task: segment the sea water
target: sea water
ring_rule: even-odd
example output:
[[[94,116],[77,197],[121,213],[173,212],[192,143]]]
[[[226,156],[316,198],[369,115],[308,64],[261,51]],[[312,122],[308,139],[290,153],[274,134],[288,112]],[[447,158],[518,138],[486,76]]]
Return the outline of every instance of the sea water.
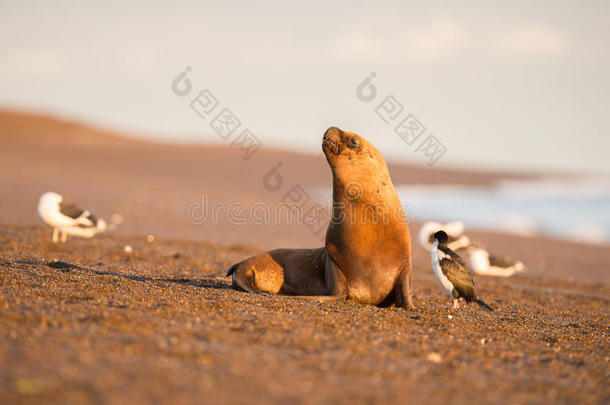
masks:
[[[567,179],[545,178],[534,180],[502,180],[491,186],[485,187],[446,185],[397,185],[397,190],[409,218],[417,221],[434,220],[440,222],[462,220],[467,227],[526,235],[540,234],[587,243],[606,244],[610,243],[610,177],[588,177]]]

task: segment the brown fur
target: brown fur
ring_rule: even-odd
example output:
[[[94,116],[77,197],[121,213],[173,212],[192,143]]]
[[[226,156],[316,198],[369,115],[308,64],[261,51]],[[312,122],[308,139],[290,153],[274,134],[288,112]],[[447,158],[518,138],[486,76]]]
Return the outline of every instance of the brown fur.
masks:
[[[314,249],[280,249],[249,258],[231,267],[227,275],[233,275],[233,284],[235,288],[251,292],[265,292],[291,295],[348,297],[362,303],[384,306],[412,307],[410,292],[411,251],[409,232],[405,215],[393,185],[384,159],[375,147],[360,136],[332,127],[325,132],[322,146],[333,175],[333,218],[327,230],[325,247]]]

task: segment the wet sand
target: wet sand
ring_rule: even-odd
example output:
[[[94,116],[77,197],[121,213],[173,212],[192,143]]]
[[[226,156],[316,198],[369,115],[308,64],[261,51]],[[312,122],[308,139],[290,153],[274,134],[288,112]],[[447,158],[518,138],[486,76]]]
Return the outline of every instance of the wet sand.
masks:
[[[193,224],[185,217],[185,207],[206,192],[221,201],[265,201],[272,204],[281,200],[283,190],[274,193],[261,186],[261,178],[278,159],[283,159],[285,185],[302,184],[308,191],[331,181],[326,164],[311,156],[261,150],[250,161],[242,161],[238,150],[227,147],[171,146],[124,139],[83,126],[49,119],[0,113],[0,183],[0,385],[0,403],[439,403],[606,403],[610,402],[609,333],[610,249],[546,239],[477,232],[469,233],[492,248],[525,261],[528,272],[508,279],[475,277],[479,295],[497,310],[490,314],[473,304],[454,311],[433,278],[426,252],[414,244],[414,290],[416,310],[381,309],[344,300],[324,303],[304,301],[293,297],[256,295],[233,291],[224,275],[229,265],[249,255],[278,246],[320,246],[323,238],[302,225]],[[49,189],[62,192],[105,218],[120,212],[126,221],[115,230],[91,240],[69,238],[65,245],[51,243],[51,230],[39,223],[34,212],[39,194]],[[395,165],[391,169],[395,183],[452,181],[458,184],[485,184],[506,175],[445,171]],[[146,242],[146,234],[155,234],[153,243]],[[412,238],[419,226],[413,223]],[[134,250],[125,254],[126,244]]]

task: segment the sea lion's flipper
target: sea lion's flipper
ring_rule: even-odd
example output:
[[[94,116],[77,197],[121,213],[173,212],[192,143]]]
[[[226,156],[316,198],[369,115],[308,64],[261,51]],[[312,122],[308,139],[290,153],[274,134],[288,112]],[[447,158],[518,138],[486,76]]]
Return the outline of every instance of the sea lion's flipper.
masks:
[[[411,265],[410,261],[404,265],[399,276],[399,279],[395,287],[396,306],[411,309],[416,309],[412,301],[411,291]]]
[[[339,267],[339,266],[330,253],[326,249],[325,275],[326,285],[328,289],[329,296],[337,297],[341,297],[343,298],[347,297],[347,284],[346,279]]]
[[[233,275],[236,270],[238,267],[240,263],[235,263],[237,264],[232,265],[227,271],[226,277]]]
[[[244,267],[240,266],[243,262],[231,266],[227,272],[227,276],[232,275],[232,285],[234,289],[239,290],[250,293],[263,293],[260,291],[255,289],[254,284],[254,272],[252,269],[248,269],[248,271],[244,271]]]
[[[413,272],[409,271],[408,279],[407,292],[407,305],[409,309],[415,309],[415,307],[412,300],[411,289],[412,277],[412,273]]]
[[[270,295],[269,292],[256,289],[255,282],[256,272],[251,268],[246,267],[239,263],[230,267],[226,275],[232,275],[232,284],[234,289],[250,293]],[[340,299],[344,299],[347,297],[345,293],[341,294],[331,295],[292,295],[291,297],[309,301],[316,301],[321,302],[328,301],[332,301]],[[341,280],[345,283],[345,279],[340,272],[339,275],[336,279]],[[335,281],[335,275],[332,279],[335,287],[339,287]],[[339,288],[335,288],[339,293],[344,290]]]

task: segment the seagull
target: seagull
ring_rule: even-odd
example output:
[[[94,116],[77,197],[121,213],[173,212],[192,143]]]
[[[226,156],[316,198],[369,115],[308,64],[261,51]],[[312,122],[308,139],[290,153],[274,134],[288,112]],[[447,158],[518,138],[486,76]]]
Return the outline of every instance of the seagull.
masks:
[[[466,254],[468,254],[468,261],[471,269],[476,273],[482,275],[505,277],[509,277],[517,273],[526,271],[523,263],[519,261],[515,261],[507,256],[502,256],[491,254],[481,245],[477,243],[473,243],[472,245],[464,249]]]
[[[38,205],[38,214],[43,221],[54,228],[53,239],[54,244],[58,242],[59,231],[62,231],[62,243],[66,242],[68,234],[86,238],[90,238],[97,234],[106,230],[107,226],[104,220],[98,219],[88,211],[81,209],[76,205],[64,202],[63,197],[55,192],[46,192],[40,198]]]
[[[433,270],[436,277],[444,290],[453,300],[453,309],[459,308],[459,299],[462,298],[468,303],[473,302],[490,311],[494,311],[488,304],[477,298],[474,283],[469,271],[460,256],[447,247],[448,241],[448,236],[446,232],[441,230],[434,234],[434,241],[430,250]]]
[[[430,221],[423,224],[419,233],[419,242],[426,250],[430,251],[433,241],[433,236],[435,232],[442,230],[446,232],[448,236],[448,247],[454,251],[468,247],[471,243],[470,239],[464,234],[465,227],[463,223],[459,221],[454,221],[443,224],[436,222]]]
[[[437,231],[444,230],[448,235],[448,243],[447,247],[449,248],[467,260],[472,270],[476,273],[482,275],[502,277],[509,277],[517,273],[525,271],[525,267],[522,262],[513,260],[508,257],[489,253],[487,249],[480,243],[475,241],[471,241],[464,233],[465,228],[462,222],[456,221],[443,224],[431,221],[423,224],[419,232],[418,238],[421,246],[425,249],[429,251],[434,240],[434,235]]]

